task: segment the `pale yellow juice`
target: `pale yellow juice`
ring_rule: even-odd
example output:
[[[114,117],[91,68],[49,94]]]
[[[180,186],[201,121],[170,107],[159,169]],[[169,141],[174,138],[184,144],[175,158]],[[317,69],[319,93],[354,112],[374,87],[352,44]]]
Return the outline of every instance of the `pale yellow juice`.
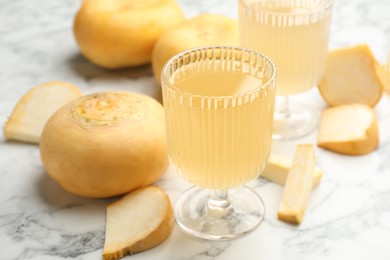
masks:
[[[164,92],[164,106],[167,111],[167,131],[170,160],[184,179],[191,183],[204,188],[223,189],[242,185],[260,175],[268,158],[270,149],[273,114],[274,87],[260,90],[253,90],[263,84],[259,78],[237,72],[227,72],[213,68],[214,72],[197,72],[190,68],[173,75],[171,82],[176,90],[186,91],[180,94],[167,91]],[[242,93],[240,97],[228,97]]]
[[[387,63],[385,65],[385,71],[386,69],[389,73],[390,71],[390,51],[389,51],[387,59]]]
[[[277,95],[291,95],[301,93],[307,91],[319,83],[322,77],[324,72],[327,54],[331,14],[330,10],[325,10],[319,13],[315,13],[317,6],[310,6],[292,7],[277,5],[277,1],[266,1],[263,3],[253,3],[246,6],[241,3],[239,7],[240,25],[240,44],[245,47],[258,50],[268,56],[275,64],[278,70],[277,81]],[[306,1],[306,4],[311,3]]]

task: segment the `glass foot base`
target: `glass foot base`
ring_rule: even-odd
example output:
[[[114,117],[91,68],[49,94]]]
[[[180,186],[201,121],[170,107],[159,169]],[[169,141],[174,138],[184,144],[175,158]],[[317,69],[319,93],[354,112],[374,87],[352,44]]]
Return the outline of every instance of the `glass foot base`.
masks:
[[[264,218],[265,209],[264,204],[260,196],[252,190],[246,187],[237,188],[228,191],[227,200],[222,201],[214,201],[210,196],[210,190],[193,187],[181,195],[176,204],[175,211],[176,221],[183,230],[190,234],[204,239],[213,240],[225,240],[238,238],[252,231],[261,223]]]
[[[297,103],[292,103],[288,105],[289,114],[286,114],[275,112],[274,117],[273,133],[272,138],[275,140],[289,140],[294,139],[305,136],[310,133],[315,129],[318,124],[319,118],[318,113],[310,107]]]

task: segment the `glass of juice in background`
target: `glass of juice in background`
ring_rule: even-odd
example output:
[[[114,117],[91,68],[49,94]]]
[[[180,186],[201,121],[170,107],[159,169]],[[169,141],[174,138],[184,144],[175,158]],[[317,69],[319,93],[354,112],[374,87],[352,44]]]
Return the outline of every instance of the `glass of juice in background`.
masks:
[[[272,59],[278,70],[278,75],[276,86],[277,101],[275,111],[273,139],[294,139],[305,135],[314,130],[318,122],[318,115],[314,110],[301,104],[289,102],[288,96],[306,92],[318,84],[322,77],[325,69],[329,38],[330,25],[334,0],[239,0],[239,13],[240,45],[249,48],[260,51]]]
[[[384,86],[384,90],[389,94],[390,94],[390,50],[388,53],[387,60],[384,66],[384,72],[385,74],[383,79],[381,79],[385,82],[383,82]]]
[[[273,114],[274,110],[276,68],[268,58],[255,51],[234,47],[215,46],[189,50],[177,55],[167,62],[162,72],[162,89],[166,120],[168,147],[170,161],[183,179],[196,186],[183,193],[176,203],[175,212],[177,222],[186,232],[205,239],[218,240],[237,238],[255,229],[261,222],[264,216],[264,205],[260,197],[251,189],[243,185],[259,176],[267,163],[271,147]]]

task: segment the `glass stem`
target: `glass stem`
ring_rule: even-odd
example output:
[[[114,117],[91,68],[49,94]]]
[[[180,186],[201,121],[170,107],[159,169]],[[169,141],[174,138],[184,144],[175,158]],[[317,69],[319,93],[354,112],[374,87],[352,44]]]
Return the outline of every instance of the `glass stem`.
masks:
[[[216,189],[210,191],[210,196],[208,200],[208,206],[209,210],[219,210],[223,211],[229,208],[230,207],[230,203],[228,199],[228,191],[226,190],[222,190]]]
[[[282,97],[278,97],[278,102],[276,106],[275,105],[276,112],[279,116],[281,118],[285,118],[285,119],[289,117],[290,116],[289,103],[288,96],[280,96]]]

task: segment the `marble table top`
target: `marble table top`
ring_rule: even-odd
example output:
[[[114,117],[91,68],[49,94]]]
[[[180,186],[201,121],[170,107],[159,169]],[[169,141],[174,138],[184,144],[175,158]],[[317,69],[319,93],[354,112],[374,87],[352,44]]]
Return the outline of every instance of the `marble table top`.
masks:
[[[282,187],[259,178],[250,184],[264,199],[267,209],[265,220],[253,233],[234,241],[213,242],[197,239],[184,234],[176,224],[169,239],[154,249],[125,258],[128,259],[190,259],[194,260],[267,259],[390,259],[390,99],[386,94],[375,109],[378,117],[380,130],[380,146],[376,151],[364,156],[353,157],[339,155],[316,147],[318,163],[325,173],[320,186],[313,191],[304,221],[301,225],[295,226],[279,221],[276,216],[276,210],[282,193]],[[7,141],[0,135],[0,255],[0,259],[18,260],[101,259],[104,236],[105,206],[112,200],[94,200],[77,197],[66,192],[47,176],[40,160],[38,146]],[[0,126],[3,126],[17,101],[30,88],[46,81],[59,80],[71,82],[77,86],[86,94],[99,91],[122,90],[145,93],[156,98],[160,96],[160,87],[155,81],[149,66],[129,70],[109,71],[94,67],[81,56],[75,43],[71,29],[74,15],[81,1],[61,1],[43,0],[39,1],[19,0],[12,1],[0,0]],[[367,42],[379,61],[384,62],[390,47],[390,0],[336,0],[330,43],[331,48]],[[237,18],[237,0],[216,1],[178,0],[188,17],[206,12],[219,13]],[[169,168],[164,176],[157,184],[167,191],[173,203],[188,186]],[[316,143],[317,131],[304,138],[287,142],[273,142],[273,152],[291,157],[297,143]],[[325,105],[317,90],[313,90],[296,98],[320,111]]]

